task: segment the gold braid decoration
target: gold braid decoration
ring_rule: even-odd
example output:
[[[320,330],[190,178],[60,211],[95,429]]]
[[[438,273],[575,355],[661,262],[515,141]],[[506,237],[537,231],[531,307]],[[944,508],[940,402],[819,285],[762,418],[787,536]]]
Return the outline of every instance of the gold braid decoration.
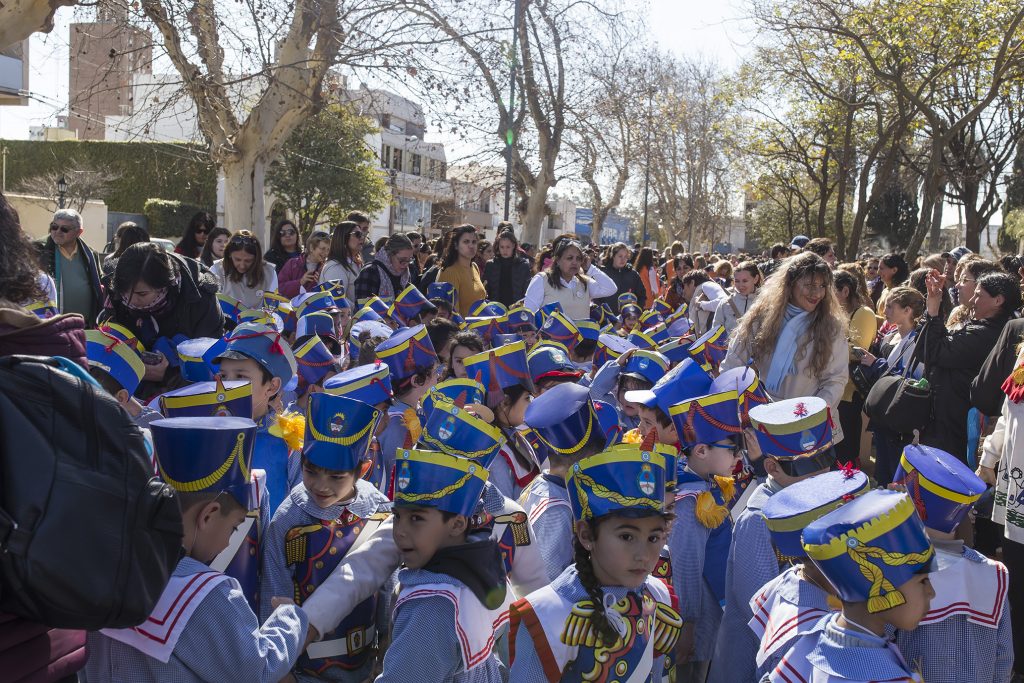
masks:
[[[582,472],[575,472],[573,476],[579,495],[583,519],[589,518],[591,514],[587,493],[583,485],[589,486],[593,493],[599,497],[613,501],[625,508],[640,507],[649,507],[658,510],[658,502],[649,498],[631,497],[612,490],[598,483],[592,478]]]
[[[434,500],[442,498],[456,491],[469,481],[473,476],[474,472],[467,472],[464,476],[454,483],[440,490],[431,493],[415,494],[410,494],[399,491],[395,496],[406,502],[416,502]]]
[[[178,491],[189,492],[197,492],[207,490],[227,473],[236,459],[240,460],[240,470],[247,475],[244,465],[244,458],[241,458],[245,434],[240,432],[236,438],[236,443],[228,459],[215,471],[203,478],[189,482],[180,482],[168,476],[164,468],[160,466],[160,475],[163,481]]]
[[[455,448],[448,444],[434,438],[429,433],[423,432],[421,439],[422,441],[450,455],[454,455],[470,459],[475,459],[480,458],[494,450],[494,446],[475,451],[466,451]]]
[[[533,430],[540,441],[547,447],[558,454],[565,455],[573,455],[585,446],[590,440],[593,424],[594,417],[593,410],[588,410],[588,421],[585,433],[576,446],[566,449],[559,448],[550,443],[542,436],[538,430]]]
[[[330,437],[320,432],[312,421],[308,422],[312,434],[317,441],[324,442],[347,447],[353,445],[366,436],[367,432],[375,425],[375,420],[370,420],[372,421],[356,434],[348,437]]]
[[[851,559],[858,565],[863,576],[871,582],[868,601],[869,612],[875,613],[904,604],[906,599],[884,575],[879,567],[867,558],[875,558],[890,566],[898,566],[910,563],[922,563],[929,559],[934,552],[933,547],[921,553],[900,553],[887,551],[881,548],[859,544],[853,547],[847,546],[847,552]]]

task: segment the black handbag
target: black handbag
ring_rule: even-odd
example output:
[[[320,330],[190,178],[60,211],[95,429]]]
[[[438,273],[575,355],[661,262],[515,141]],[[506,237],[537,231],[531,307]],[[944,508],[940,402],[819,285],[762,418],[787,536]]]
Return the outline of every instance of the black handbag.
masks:
[[[894,432],[908,434],[916,430],[921,431],[930,422],[932,410],[933,395],[930,386],[921,387],[917,385],[918,380],[908,377],[924,340],[923,332],[918,339],[918,344],[904,368],[902,374],[892,374],[883,376],[876,381],[867,394],[864,405],[864,410],[873,423],[880,425]],[[928,368],[926,356],[923,360],[926,372]]]

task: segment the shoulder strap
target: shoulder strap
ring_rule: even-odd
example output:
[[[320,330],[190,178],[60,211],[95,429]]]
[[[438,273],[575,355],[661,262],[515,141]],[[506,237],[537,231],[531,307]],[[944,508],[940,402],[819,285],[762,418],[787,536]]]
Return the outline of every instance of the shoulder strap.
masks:
[[[728,297],[727,301],[733,312],[737,318],[740,318],[742,314],[739,311],[737,307],[734,302],[733,297]]]

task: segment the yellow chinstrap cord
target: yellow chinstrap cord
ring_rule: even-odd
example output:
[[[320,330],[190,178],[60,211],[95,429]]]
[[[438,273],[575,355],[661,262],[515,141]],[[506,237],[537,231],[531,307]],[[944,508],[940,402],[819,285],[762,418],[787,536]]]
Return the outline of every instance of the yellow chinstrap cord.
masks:
[[[563,449],[555,446],[546,440],[539,432],[535,430],[538,439],[547,447],[558,454],[565,455],[570,455],[574,454],[583,448],[590,441],[593,426],[594,418],[592,411],[589,411],[586,431],[576,446],[567,449]]]
[[[239,433],[236,437],[236,442],[227,460],[215,471],[203,478],[189,482],[178,481],[168,476],[162,465],[159,469],[161,478],[174,489],[185,492],[195,492],[207,490],[222,478],[232,466],[235,460],[239,459],[239,466],[246,480],[250,478],[242,456],[242,451],[245,437],[244,433]]]
[[[376,425],[376,413],[373,420],[355,435],[344,437],[331,437],[324,434],[319,431],[314,423],[310,422],[310,430],[314,437],[318,441],[344,446],[350,446],[364,438],[371,428]]]
[[[404,502],[418,502],[436,500],[452,494],[459,489],[465,484],[474,476],[475,472],[468,472],[456,482],[440,490],[431,493],[415,494],[410,494],[402,492],[397,492],[396,497]]]
[[[904,597],[883,574],[881,568],[868,559],[879,559],[888,566],[925,563],[933,554],[934,550],[931,546],[925,552],[913,553],[900,553],[888,551],[881,548],[859,544],[848,548],[847,553],[858,565],[863,576],[871,582],[868,601],[868,609],[872,614],[905,604]]]

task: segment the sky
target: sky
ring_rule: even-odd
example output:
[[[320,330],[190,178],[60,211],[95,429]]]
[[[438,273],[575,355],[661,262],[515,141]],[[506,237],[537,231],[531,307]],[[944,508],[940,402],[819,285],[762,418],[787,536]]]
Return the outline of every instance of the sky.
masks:
[[[740,5],[735,0],[649,0],[649,24],[655,42],[682,55],[701,55],[713,59],[726,68],[736,65],[743,51],[744,37],[739,19]],[[68,96],[68,24],[76,19],[74,8],[60,7],[57,12],[54,30],[49,34],[36,34],[31,38],[29,89],[32,94],[30,105],[22,107],[0,107],[0,139],[28,139],[30,125],[56,125],[56,116],[65,113]],[[440,136],[440,142],[456,142]]]

